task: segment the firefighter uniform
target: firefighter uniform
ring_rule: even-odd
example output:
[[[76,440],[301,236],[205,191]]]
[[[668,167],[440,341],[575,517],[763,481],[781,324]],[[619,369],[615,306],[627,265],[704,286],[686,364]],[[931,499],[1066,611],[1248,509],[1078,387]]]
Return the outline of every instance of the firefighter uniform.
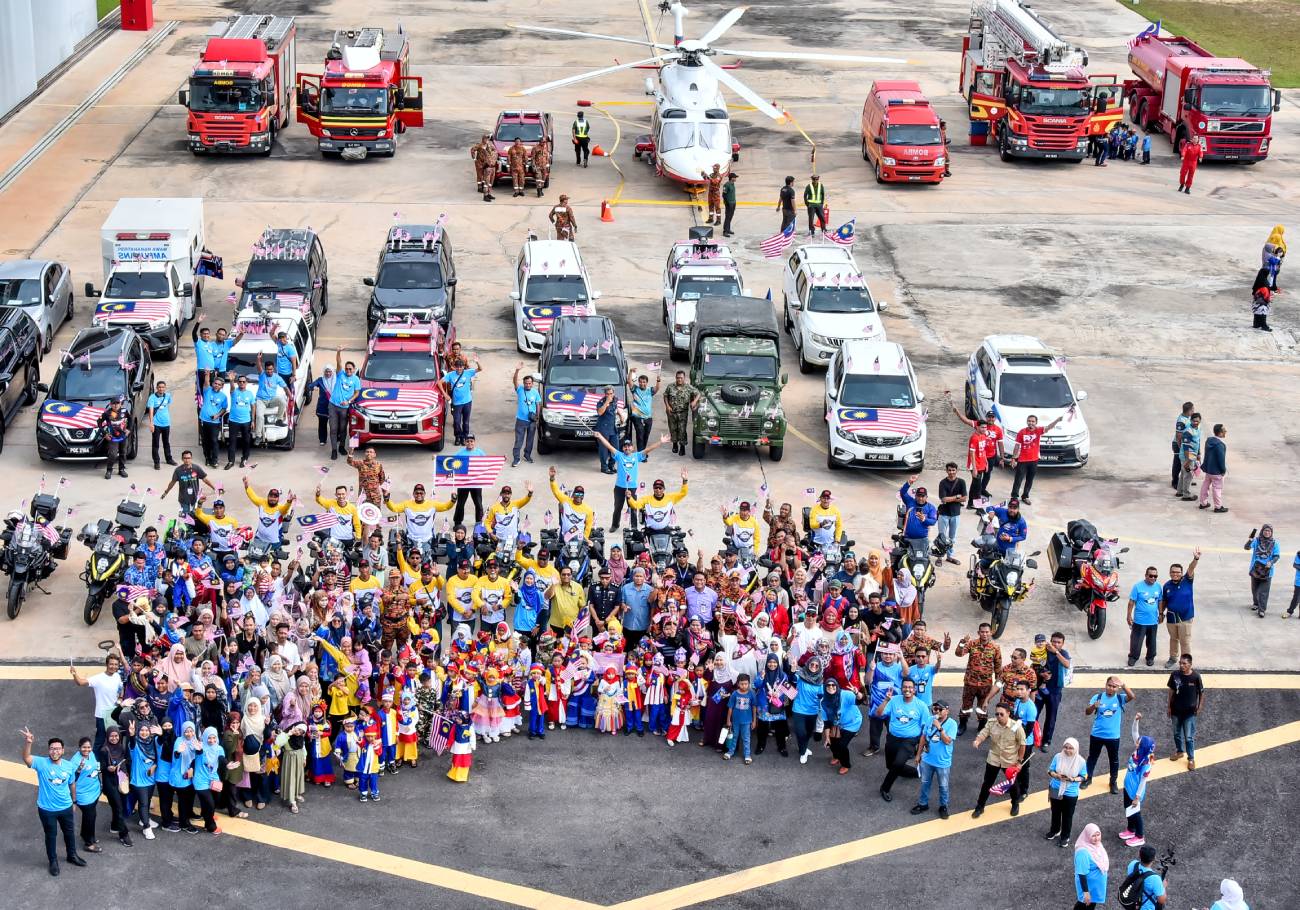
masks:
[[[707,184],[708,221],[705,223],[716,224],[721,224],[722,203],[721,194],[722,184],[724,177],[720,170],[720,166],[715,164],[711,173],[701,172]]]
[[[526,180],[526,170],[529,157],[528,149],[517,138],[513,145],[506,151],[506,159],[510,170],[514,191],[514,196],[522,196]]]
[[[689,437],[689,422],[692,400],[698,395],[689,383],[679,384],[674,383],[667,386],[663,394],[666,406],[667,418],[674,454],[684,455]]]
[[[494,198],[491,192],[497,173],[497,152],[490,136],[485,134],[479,143],[471,147],[470,155],[474,163],[478,188],[483,195],[484,201],[490,201]]]
[[[1204,148],[1198,140],[1186,139],[1180,152],[1181,162],[1179,177],[1179,191],[1189,194],[1195,173],[1204,153]]]
[[[803,199],[807,210],[808,220],[808,236],[814,235],[815,231],[814,224],[819,225],[824,234],[826,227],[826,213],[825,204],[826,200],[825,187],[821,184],[817,175],[813,175],[810,183],[806,185],[803,194]]]
[[[590,154],[590,125],[580,110],[572,124],[571,129],[575,151],[575,165],[588,166]]]
[[[551,150],[549,142],[541,141],[533,150],[531,157],[537,196],[542,198],[544,188],[549,179],[551,164]]]
[[[568,204],[568,196],[562,194],[557,205],[552,208],[548,216],[554,227],[557,240],[566,240],[571,241],[575,239],[576,231],[576,217],[573,210]]]

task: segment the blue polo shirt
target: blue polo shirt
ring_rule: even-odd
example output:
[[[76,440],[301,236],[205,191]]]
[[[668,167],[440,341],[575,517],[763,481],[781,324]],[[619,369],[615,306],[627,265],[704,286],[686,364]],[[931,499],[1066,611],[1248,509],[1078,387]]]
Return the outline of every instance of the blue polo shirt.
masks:
[[[1194,599],[1194,579],[1184,575],[1177,584],[1171,581],[1164,583],[1162,594],[1166,609],[1166,622],[1170,621],[1171,617],[1178,622],[1187,621],[1193,619],[1195,614]]]
[[[1143,580],[1134,584],[1129,597],[1134,603],[1133,622],[1137,625],[1157,625],[1159,620],[1159,605],[1163,592],[1162,586],[1156,582],[1149,583]]]
[[[293,360],[299,356],[294,345],[290,342],[280,345],[277,341],[277,351],[275,363],[275,368],[276,372],[282,375],[289,375],[293,373]]]
[[[950,716],[942,725],[932,719],[927,726],[925,735],[928,743],[926,750],[922,757],[922,762],[936,768],[950,768],[952,763],[954,747],[957,736],[958,722]],[[940,730],[949,737],[950,741],[945,744],[940,734]]]
[[[200,371],[205,371],[215,369],[215,342],[210,340],[206,341],[200,339],[195,341],[196,369]]]
[[[1142,871],[1156,872],[1157,874],[1146,876],[1143,882],[1141,900],[1138,905],[1139,910],[1154,910],[1158,907],[1157,898],[1166,894],[1165,883],[1156,870],[1143,866]],[[1139,860],[1131,860],[1127,866],[1126,871],[1126,877],[1132,874],[1140,865]]]
[[[212,348],[214,363],[214,368],[222,372],[226,371],[228,364],[229,353],[234,344],[234,340],[231,336],[222,341],[212,343]]]
[[[361,387],[360,377],[354,373],[351,377],[344,371],[340,371],[335,374],[335,381],[330,393],[331,404],[340,407],[348,407],[359,392]]]
[[[281,376],[274,374],[268,375],[264,372],[259,374],[256,398],[262,401],[269,401],[274,398],[278,390],[283,389],[287,392],[287,385]]]
[[[885,705],[884,715],[889,718],[888,731],[890,736],[901,738],[912,738],[921,736],[923,727],[929,724],[931,717],[930,710],[924,701],[916,696],[908,703],[901,694],[895,694]]]
[[[85,757],[79,752],[63,762],[73,770],[76,789],[75,799],[77,806],[89,806],[98,801],[102,792],[99,761],[94,754]]]
[[[451,371],[444,375],[444,379],[450,391],[453,406],[469,404],[472,400],[472,378],[477,375],[477,370],[467,368],[463,370]]]
[[[1121,738],[1123,711],[1128,699],[1123,691],[1117,691],[1113,696],[1103,691],[1090,697],[1089,705],[1096,705],[1097,709],[1091,735],[1099,739],[1116,740]]]
[[[47,756],[33,756],[31,768],[36,774],[38,787],[37,808],[47,811],[63,811],[71,808],[72,804],[71,788],[75,766],[70,766],[66,759],[55,763]]]
[[[1090,854],[1085,850],[1076,850],[1074,861],[1074,877],[1077,899],[1082,902],[1085,891],[1079,885],[1079,877],[1083,877],[1087,885],[1087,893],[1092,904],[1104,902],[1107,885],[1107,872],[1102,871]]]
[[[252,409],[257,397],[256,390],[249,388],[241,389],[237,387],[230,394],[229,422],[243,425],[252,421]]]
[[[1013,716],[1020,721],[1026,733],[1026,738],[1032,742],[1034,728],[1038,715],[1038,710],[1033,700],[1027,701],[1016,700],[1013,704],[1012,709]]]
[[[229,409],[229,399],[225,390],[218,391],[212,387],[206,387],[204,391],[199,416],[201,421],[207,423],[219,423],[221,413]]]
[[[643,390],[638,383],[631,388],[631,407],[633,415],[639,418],[652,418],[653,410],[654,388],[648,384]]]
[[[1049,778],[1049,789],[1054,798],[1065,797],[1077,797],[1079,793],[1079,781],[1063,782],[1054,778]],[[1060,772],[1060,754],[1053,756],[1048,771]],[[1061,789],[1064,782],[1064,791]]]
[[[927,707],[932,708],[933,696],[933,683],[936,672],[935,666],[931,664],[921,666],[912,666],[909,670],[907,678],[915,683],[916,689],[916,697],[925,703]]]
[[[517,405],[516,412],[516,420],[525,421],[531,421],[537,416],[541,402],[540,393],[536,386],[528,390],[522,385],[516,388]]]
[[[160,396],[155,393],[149,396],[146,403],[146,409],[153,412],[153,422],[155,427],[164,428],[170,427],[170,417],[169,410],[172,399],[172,394],[168,392]]]
[[[615,486],[634,491],[638,490],[639,464],[647,460],[646,455],[642,452],[633,452],[629,454],[619,451],[613,455],[614,464],[617,474]]]
[[[621,591],[623,602],[627,609],[622,619],[624,628],[633,631],[643,631],[647,629],[649,624],[649,598],[653,588],[647,583],[638,588],[631,580],[622,585]]]

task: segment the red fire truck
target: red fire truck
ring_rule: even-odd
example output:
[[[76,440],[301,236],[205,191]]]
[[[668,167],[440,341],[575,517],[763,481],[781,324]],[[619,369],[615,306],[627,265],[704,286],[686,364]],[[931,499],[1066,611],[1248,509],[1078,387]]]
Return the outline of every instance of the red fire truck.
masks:
[[[289,125],[292,81],[296,63],[294,18],[243,14],[217,24],[190,77],[188,89],[180,90],[177,101],[187,109],[188,144],[192,154],[221,153],[258,153],[269,157],[277,133]]]
[[[297,73],[298,120],[308,126],[323,155],[359,161],[372,152],[393,158],[397,148],[397,135],[410,127],[423,127],[422,77],[409,76],[409,41],[400,28],[395,36],[378,27],[336,31],[326,58],[323,74]]]
[[[1280,109],[1281,93],[1271,88],[1270,74],[1239,58],[1218,58],[1186,37],[1160,37],[1157,22],[1130,41],[1129,64],[1137,79],[1124,81],[1124,89],[1129,98],[1130,118],[1147,130],[1158,130],[1169,136],[1177,152],[1188,138],[1202,142],[1207,159],[1238,160],[1253,164],[1267,156],[1271,137],[1271,114]]]
[[[967,34],[963,40],[963,60],[959,88],[969,105],[972,144],[985,145],[991,134],[1004,161],[1017,156],[1081,161],[1087,155],[1090,137],[1105,135],[1123,116],[1121,88],[1115,75],[1087,75],[1088,52],[1065,41],[1028,5],[1018,0],[975,0]]]

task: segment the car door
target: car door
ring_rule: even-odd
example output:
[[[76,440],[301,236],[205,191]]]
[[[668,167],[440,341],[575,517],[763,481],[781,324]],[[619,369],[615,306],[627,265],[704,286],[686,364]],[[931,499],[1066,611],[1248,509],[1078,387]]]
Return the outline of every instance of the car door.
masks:
[[[825,381],[825,393],[827,404],[827,414],[835,408],[838,398],[838,391],[843,378],[844,371],[843,360],[843,348],[835,352],[826,374]]]
[[[807,271],[801,269],[797,275],[794,285],[794,304],[791,309],[791,314],[793,325],[791,333],[796,346],[803,350],[806,325],[806,307],[809,295],[809,275]]]
[[[303,404],[310,385],[309,379],[314,355],[314,346],[310,332],[304,322],[299,322],[293,334],[293,343],[298,355],[298,366],[294,374],[294,399],[299,408]]]
[[[445,284],[447,288],[448,310],[448,318],[449,322],[454,309],[456,297],[456,287],[458,283],[455,272],[454,260],[449,239],[444,232],[440,246],[441,266]]]
[[[0,331],[0,377],[3,381],[3,385],[0,389],[0,409],[3,413],[7,422],[9,415],[16,411],[20,403],[24,385],[24,377],[20,368],[19,348],[18,339],[12,331],[6,328]]]
[[[54,267],[56,274],[54,291],[50,306],[50,325],[56,330],[67,319],[70,310],[71,294],[71,285],[70,270],[60,263],[55,263]]]
[[[801,251],[797,250],[788,257],[783,272],[783,295],[788,317],[791,312],[789,305],[791,299],[796,296],[795,281],[801,259]]]

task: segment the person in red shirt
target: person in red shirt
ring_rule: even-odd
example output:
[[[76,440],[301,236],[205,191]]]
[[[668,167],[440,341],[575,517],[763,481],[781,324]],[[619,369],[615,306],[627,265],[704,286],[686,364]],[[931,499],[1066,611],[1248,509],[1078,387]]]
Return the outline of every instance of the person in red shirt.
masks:
[[[1012,457],[1016,463],[1011,498],[1020,500],[1023,504],[1032,504],[1029,498],[1040,456],[1040,445],[1043,436],[1057,426],[1065,415],[1063,414],[1045,427],[1039,427],[1036,415],[1030,415],[1027,419],[1027,426],[1016,433]],[[1021,489],[1022,480],[1024,484],[1023,495]]]
[[[973,429],[967,445],[967,467],[971,475],[969,487],[967,508],[978,511],[974,502],[988,498],[987,486],[992,465],[997,463],[997,440],[1001,438],[1001,430],[989,421],[968,418],[949,400],[950,406],[961,421]]]
[[[1204,155],[1204,148],[1198,140],[1184,140],[1180,153],[1181,163],[1179,178],[1179,191],[1189,194],[1197,167]]]

